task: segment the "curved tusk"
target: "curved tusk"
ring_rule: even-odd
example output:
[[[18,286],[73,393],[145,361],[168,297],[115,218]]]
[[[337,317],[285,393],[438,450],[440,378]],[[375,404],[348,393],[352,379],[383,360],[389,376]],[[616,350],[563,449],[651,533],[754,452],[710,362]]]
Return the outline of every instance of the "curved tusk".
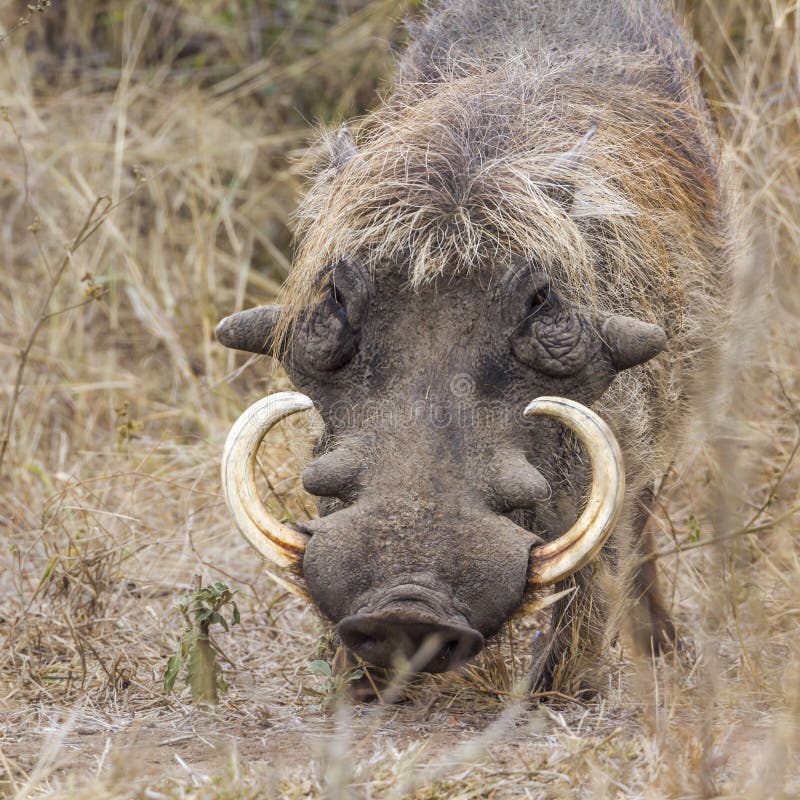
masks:
[[[226,501],[237,528],[252,546],[266,559],[279,568],[274,572],[266,570],[280,585],[304,599],[309,599],[300,575],[303,555],[309,536],[282,523],[268,511],[258,496],[255,479],[258,449],[265,436],[278,421],[291,414],[312,408],[313,402],[303,394],[295,392],[281,392],[263,398],[251,406],[240,416],[228,435],[224,449],[221,468],[222,485]]]
[[[585,406],[563,397],[540,397],[529,404],[523,413],[525,417],[540,416],[553,417],[571,428],[577,435],[589,454],[592,468],[592,484],[588,500],[582,513],[569,530],[556,540],[531,550],[528,569],[528,582],[530,586],[543,587],[564,579],[587,564],[596,557],[612,531],[619,517],[625,495],[625,477],[623,457],[616,439],[607,424],[596,414]]]

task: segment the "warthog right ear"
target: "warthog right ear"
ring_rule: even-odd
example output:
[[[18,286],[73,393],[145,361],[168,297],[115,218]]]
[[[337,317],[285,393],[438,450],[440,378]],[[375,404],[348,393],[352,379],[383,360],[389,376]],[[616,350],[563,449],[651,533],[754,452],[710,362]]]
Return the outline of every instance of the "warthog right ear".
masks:
[[[238,312],[224,318],[216,326],[215,335],[218,341],[225,347],[258,354],[269,355],[273,353],[274,335],[283,307],[279,305],[265,305]]]
[[[568,214],[574,203],[576,188],[574,181],[574,175],[580,168],[586,158],[588,147],[599,127],[596,121],[591,123],[590,127],[578,142],[567,152],[559,156],[554,163],[542,187],[547,194],[561,204]]]
[[[647,362],[663,351],[667,343],[666,333],[660,326],[622,315],[614,315],[607,318],[601,327],[601,336],[610,354],[613,366],[619,371]]]

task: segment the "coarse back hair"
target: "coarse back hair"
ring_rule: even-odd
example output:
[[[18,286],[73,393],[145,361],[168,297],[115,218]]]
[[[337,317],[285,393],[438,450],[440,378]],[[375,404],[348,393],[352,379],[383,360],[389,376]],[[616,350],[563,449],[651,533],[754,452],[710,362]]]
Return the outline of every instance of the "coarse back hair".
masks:
[[[412,41],[401,59],[396,80],[382,108],[363,121],[354,147],[347,135],[327,135],[328,152],[299,211],[299,243],[295,265],[284,292],[284,327],[316,296],[322,271],[341,260],[355,260],[379,279],[383,270],[404,270],[410,289],[476,272],[490,273],[522,260],[547,273],[554,287],[573,302],[600,312],[627,314],[663,325],[671,343],[668,357],[631,373],[623,373],[600,405],[647,452],[648,478],[664,463],[677,416],[685,412],[690,398],[709,394],[691,387],[718,357],[731,286],[728,189],[717,138],[693,69],[692,52],[671,14],[654,0],[462,0],[450,0],[428,11],[426,19],[412,28]],[[596,125],[577,166],[563,158]]]

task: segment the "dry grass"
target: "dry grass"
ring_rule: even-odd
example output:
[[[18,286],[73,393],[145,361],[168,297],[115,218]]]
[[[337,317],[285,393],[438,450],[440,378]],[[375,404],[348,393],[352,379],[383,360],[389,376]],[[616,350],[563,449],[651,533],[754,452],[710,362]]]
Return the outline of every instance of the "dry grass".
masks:
[[[695,0],[689,3],[703,51],[704,76],[741,182],[755,278],[751,293],[770,287],[764,342],[742,341],[742,353],[756,356],[737,392],[739,413],[714,451],[689,454],[676,468],[658,511],[660,565],[673,590],[674,611],[690,647],[676,662],[636,662],[620,642],[619,673],[603,699],[586,704],[556,699],[544,707],[518,701],[513,690],[538,620],[523,620],[468,673],[420,681],[405,704],[389,708],[336,706],[326,680],[309,672],[309,661],[327,656],[324,626],[311,610],[274,587],[245,543],[233,534],[220,494],[217,465],[226,430],[249,401],[286,382],[267,362],[226,353],[212,341],[212,326],[224,313],[274,296],[289,267],[290,217],[301,188],[295,163],[307,155],[309,120],[333,121],[375,105],[377,87],[391,69],[390,43],[403,37],[397,22],[410,2],[271,3],[96,0],[52,5],[0,44],[0,310],[3,414],[10,432],[0,477],[0,796],[77,798],[444,797],[796,797],[800,792],[800,460],[796,454],[800,425],[800,117],[800,53],[796,3],[785,0]],[[238,586],[243,625],[218,637],[230,690],[214,710],[195,710],[184,695],[163,696],[160,675],[182,629],[175,604],[197,576]],[[277,441],[265,466],[286,513],[301,516],[309,505],[295,479],[308,439],[296,432]],[[25,3],[0,2],[7,29],[24,13]],[[75,239],[100,196],[93,218],[103,222],[85,242]]]

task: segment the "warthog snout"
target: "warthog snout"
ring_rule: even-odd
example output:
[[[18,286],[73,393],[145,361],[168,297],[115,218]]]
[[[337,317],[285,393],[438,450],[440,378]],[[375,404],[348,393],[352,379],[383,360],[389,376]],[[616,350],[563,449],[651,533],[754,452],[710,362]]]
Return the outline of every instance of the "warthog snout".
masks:
[[[591,489],[583,511],[567,530],[548,543],[501,512],[509,506],[529,505],[529,496],[546,503],[546,484],[536,469],[522,460],[507,474],[508,458],[488,459],[486,471],[477,464],[465,475],[460,475],[457,464],[449,461],[446,435],[430,426],[394,438],[396,455],[386,451],[380,468],[372,462],[369,482],[361,477],[350,498],[325,514],[294,529],[272,516],[258,498],[255,482],[255,460],[260,441],[280,417],[309,407],[311,401],[296,392],[267,397],[243,414],[229,436],[223,460],[223,486],[236,523],[247,539],[281,571],[272,574],[289,589],[312,599],[323,614],[334,623],[347,650],[374,666],[391,667],[404,658],[414,672],[443,672],[465,662],[482,649],[484,638],[496,634],[530,591],[560,581],[593,558],[614,526],[624,492],[624,476],[618,447],[608,427],[589,409],[562,398],[541,398],[525,407],[522,418],[545,414],[564,422],[578,434],[593,466]],[[327,493],[338,489],[338,465],[352,459],[340,459],[333,450],[310,469],[314,491]],[[402,459],[408,448],[421,454],[412,471],[405,468]],[[483,473],[492,480],[492,492],[480,491]]]
[[[393,667],[404,661],[408,663],[412,671],[443,672],[454,668],[467,661],[483,648],[483,636],[461,617],[448,618],[431,611],[424,603],[410,599],[372,613],[361,613],[346,617],[338,624],[338,632],[343,643],[348,649],[368,663],[381,667]]]

